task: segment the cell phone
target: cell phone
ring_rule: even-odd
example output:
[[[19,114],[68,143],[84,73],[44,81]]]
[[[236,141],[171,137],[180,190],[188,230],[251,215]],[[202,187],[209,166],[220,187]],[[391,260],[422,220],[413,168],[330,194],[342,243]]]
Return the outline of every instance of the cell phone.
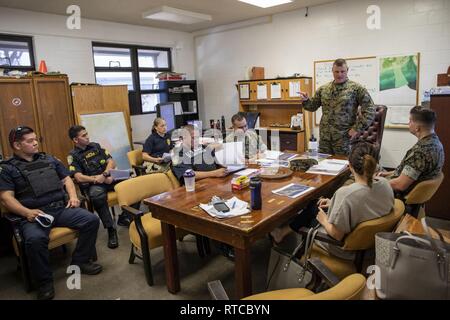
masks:
[[[228,206],[227,206],[225,202],[217,202],[213,204],[213,206],[217,211],[222,212],[229,212],[230,210]]]

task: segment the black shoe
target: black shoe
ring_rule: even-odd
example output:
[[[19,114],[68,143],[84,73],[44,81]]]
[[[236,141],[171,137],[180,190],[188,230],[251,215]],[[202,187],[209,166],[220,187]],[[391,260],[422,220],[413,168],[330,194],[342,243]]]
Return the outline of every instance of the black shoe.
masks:
[[[37,299],[40,300],[50,300],[54,298],[55,294],[55,293],[52,281],[39,287],[37,293]]]
[[[221,244],[220,249],[222,253],[222,255],[231,260],[234,261],[235,257],[234,249],[232,246],[225,244]]]
[[[87,263],[78,265],[80,268],[82,274],[93,275],[99,274],[102,270],[103,269],[101,265],[95,263],[89,262]]]
[[[128,227],[130,226],[131,221],[127,214],[123,213],[121,213],[118,218],[117,224],[121,226]]]
[[[116,229],[112,228],[108,228],[108,242],[107,246],[112,249],[116,248],[119,246],[118,237]]]

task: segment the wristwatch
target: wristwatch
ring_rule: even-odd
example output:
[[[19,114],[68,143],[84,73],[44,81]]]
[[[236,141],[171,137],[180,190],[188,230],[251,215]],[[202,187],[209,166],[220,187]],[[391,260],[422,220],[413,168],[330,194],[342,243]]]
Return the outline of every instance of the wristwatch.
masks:
[[[102,175],[105,177],[109,177],[110,175],[110,173],[105,171],[104,173],[103,171]]]

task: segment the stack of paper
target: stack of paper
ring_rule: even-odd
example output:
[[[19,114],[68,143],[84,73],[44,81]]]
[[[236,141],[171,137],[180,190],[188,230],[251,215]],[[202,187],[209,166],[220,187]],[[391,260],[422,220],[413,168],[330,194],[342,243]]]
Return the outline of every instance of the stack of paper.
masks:
[[[284,153],[279,151],[271,150],[266,150],[264,154],[265,155],[265,159],[270,160],[289,160],[299,155],[295,154],[289,153]]]
[[[212,204],[200,204],[199,206],[211,216],[219,219],[226,218],[234,217],[246,214],[250,212],[248,208],[248,203],[237,198],[238,197],[234,197],[224,202],[231,210],[227,212],[220,212],[216,210]]]
[[[307,172],[308,173],[320,174],[325,175],[337,175],[341,172],[346,169],[348,165],[348,161],[346,160],[330,159],[326,159],[322,161],[317,165],[312,166]]]

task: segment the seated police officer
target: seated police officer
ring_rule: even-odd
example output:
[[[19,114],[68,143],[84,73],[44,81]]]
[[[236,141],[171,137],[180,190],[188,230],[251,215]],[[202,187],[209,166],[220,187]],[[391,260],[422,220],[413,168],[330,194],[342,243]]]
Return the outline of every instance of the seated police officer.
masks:
[[[32,276],[38,286],[38,299],[50,299],[54,298],[53,278],[49,263],[49,252],[48,247],[50,227],[68,227],[79,231],[79,236],[76,248],[72,256],[72,265],[78,265],[82,273],[93,275],[102,272],[102,267],[89,261],[95,252],[95,245],[99,223],[98,217],[86,210],[79,208],[80,202],[77,196],[75,187],[68,171],[60,161],[53,157],[38,151],[38,143],[36,135],[31,128],[23,126],[12,130],[9,135],[9,142],[14,152],[13,156],[9,159],[0,163],[0,200],[9,212],[24,217],[20,224],[25,244],[25,248]],[[65,201],[65,193],[64,186],[69,196],[68,202]]]
[[[89,197],[104,226],[108,231],[108,248],[117,248],[119,244],[116,230],[114,222],[109,210],[107,199],[107,195],[108,191],[114,191],[114,182],[109,174],[109,170],[115,168],[115,163],[108,151],[102,148],[98,143],[90,142],[88,134],[86,130],[83,126],[76,125],[71,127],[68,133],[71,140],[75,143],[75,147],[69,154],[68,159],[69,169],[81,188],[87,191]],[[130,222],[126,215],[123,212],[119,217],[118,224],[124,226],[128,226]]]

